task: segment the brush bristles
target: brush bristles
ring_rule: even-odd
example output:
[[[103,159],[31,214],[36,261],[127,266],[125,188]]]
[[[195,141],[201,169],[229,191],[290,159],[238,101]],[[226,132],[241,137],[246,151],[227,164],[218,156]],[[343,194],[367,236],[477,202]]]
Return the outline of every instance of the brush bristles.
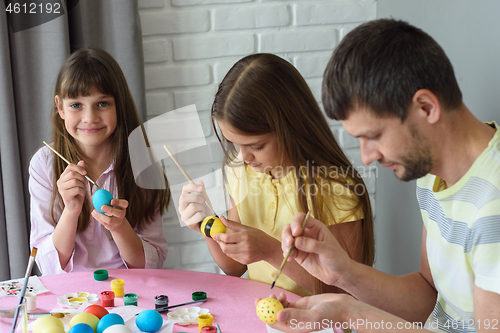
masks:
[[[37,252],[37,248],[33,247],[33,248],[30,255],[31,257],[35,257]]]

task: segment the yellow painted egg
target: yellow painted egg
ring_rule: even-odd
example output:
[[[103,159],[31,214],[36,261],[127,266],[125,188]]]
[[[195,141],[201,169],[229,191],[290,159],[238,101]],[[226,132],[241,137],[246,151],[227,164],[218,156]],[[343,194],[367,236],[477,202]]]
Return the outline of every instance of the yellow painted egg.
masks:
[[[269,324],[273,324],[277,322],[277,312],[283,309],[283,305],[278,300],[271,298],[266,298],[259,301],[257,305],[256,310],[258,316],[264,323]]]
[[[42,333],[46,331],[50,331],[55,330],[54,327],[57,328],[57,327],[62,328],[63,332],[64,330],[64,325],[60,319],[53,316],[47,315],[48,316],[43,316],[37,319],[33,322],[32,328],[32,332],[35,333]]]
[[[44,333],[65,333],[65,329],[58,326],[53,326],[51,327],[46,328],[41,332]]]
[[[76,325],[80,323],[84,323],[88,325],[96,332],[97,325],[99,321],[99,318],[93,314],[84,312],[76,315],[70,320],[69,327],[71,328]]]
[[[224,233],[226,232],[226,228],[219,218],[214,216],[207,216],[202,222],[200,228],[202,233],[206,236],[211,238],[216,234],[220,233]]]

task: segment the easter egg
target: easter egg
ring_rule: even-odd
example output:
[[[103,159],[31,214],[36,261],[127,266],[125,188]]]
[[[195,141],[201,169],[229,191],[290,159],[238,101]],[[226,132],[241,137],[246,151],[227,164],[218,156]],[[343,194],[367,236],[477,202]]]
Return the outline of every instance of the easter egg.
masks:
[[[93,314],[100,319],[109,313],[105,308],[99,305],[91,305],[86,308],[85,308],[83,312]]]
[[[259,301],[257,305],[256,310],[258,316],[264,323],[269,324],[273,324],[277,322],[277,312],[283,309],[283,305],[278,300],[271,298],[266,298]]]
[[[79,313],[77,314],[70,320],[69,325],[70,329],[74,326],[80,323],[84,323],[88,325],[95,331],[98,323],[99,322],[99,318],[93,314],[82,312],[84,313]]]
[[[81,323],[74,325],[69,331],[69,333],[94,333],[94,329],[87,324],[83,323]]]
[[[95,209],[101,213],[106,213],[100,209],[102,206],[105,205],[111,206],[111,201],[113,198],[112,194],[108,191],[104,189],[99,189],[93,194],[92,198],[92,202]]]
[[[33,322],[32,328],[32,332],[35,333],[44,333],[44,331],[50,329],[54,327],[56,328],[58,327],[63,329],[64,331],[64,325],[60,319],[53,316],[47,315],[48,316],[43,316],[37,319]]]
[[[226,228],[219,218],[214,216],[207,216],[202,222],[200,228],[201,232],[206,236],[212,238],[215,234],[220,233],[224,233],[226,232]]]
[[[136,320],[136,324],[139,329],[144,332],[156,332],[162,327],[163,323],[163,318],[160,313],[154,310],[144,310],[137,315]]]
[[[58,326],[53,326],[51,327],[46,328],[41,332],[44,333],[65,333],[65,329]],[[93,333],[93,329],[92,332]]]
[[[107,328],[103,333],[132,333],[131,329],[128,327],[124,325],[118,324],[119,325],[114,325]]]
[[[124,325],[124,321],[122,317],[119,315],[114,313],[110,313],[100,318],[102,319],[98,322],[96,331],[97,333],[101,333],[105,331],[108,327],[110,327],[114,325]]]

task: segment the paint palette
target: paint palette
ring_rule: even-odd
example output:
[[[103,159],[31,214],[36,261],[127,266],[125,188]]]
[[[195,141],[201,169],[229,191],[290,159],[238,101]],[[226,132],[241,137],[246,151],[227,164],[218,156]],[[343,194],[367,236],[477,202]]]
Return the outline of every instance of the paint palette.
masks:
[[[85,302],[92,304],[96,304],[99,299],[97,295],[92,293],[84,292],[79,292],[77,293],[68,293],[63,296],[57,297],[58,305],[64,308],[72,308],[74,309],[79,307]]]
[[[174,321],[179,325],[183,325],[197,324],[198,316],[204,314],[210,314],[209,309],[197,307],[191,307],[187,308],[179,308],[174,311],[167,313],[168,319]]]
[[[18,296],[22,289],[24,282],[24,278],[15,279],[6,281],[0,281],[0,298],[7,296]],[[30,276],[29,279],[26,290],[26,292],[30,292],[35,294],[39,294],[44,293],[49,291],[43,284],[40,279],[36,276]]]

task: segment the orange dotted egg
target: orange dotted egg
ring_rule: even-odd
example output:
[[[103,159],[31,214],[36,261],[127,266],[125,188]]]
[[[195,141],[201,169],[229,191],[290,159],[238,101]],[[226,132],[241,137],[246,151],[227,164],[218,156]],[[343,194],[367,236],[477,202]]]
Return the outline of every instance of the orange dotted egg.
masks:
[[[256,310],[258,316],[264,323],[269,324],[273,324],[277,322],[277,312],[283,309],[283,305],[278,300],[271,298],[266,298],[259,301],[257,305]]]

